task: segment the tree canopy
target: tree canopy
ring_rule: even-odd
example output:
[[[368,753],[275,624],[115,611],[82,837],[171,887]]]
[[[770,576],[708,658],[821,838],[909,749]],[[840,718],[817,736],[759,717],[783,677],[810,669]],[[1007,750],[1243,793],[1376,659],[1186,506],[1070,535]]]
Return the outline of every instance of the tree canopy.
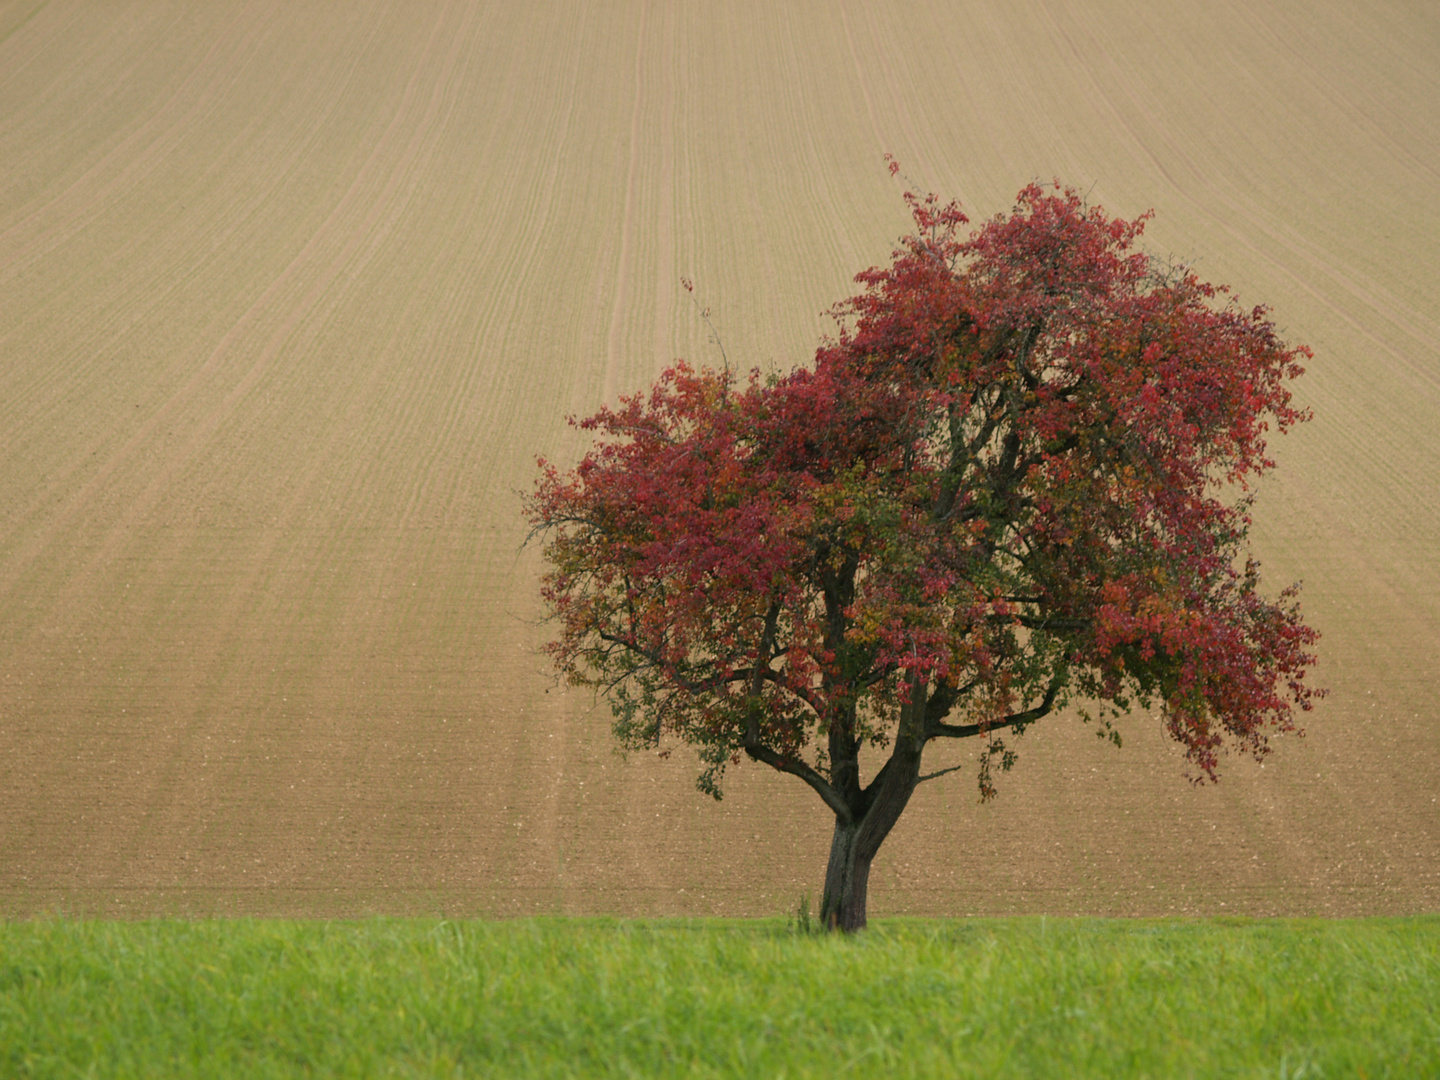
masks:
[[[820,913],[828,927],[863,927],[869,865],[919,783],[953,770],[921,770],[931,740],[976,738],[980,797],[994,796],[995,770],[1011,767],[1015,734],[1066,705],[1118,743],[1114,720],[1136,706],[1157,710],[1167,732],[1184,747],[1195,779],[1213,779],[1225,745],[1259,756],[1319,693],[1305,682],[1317,634],[1301,620],[1294,585],[1267,600],[1246,543],[1253,480],[1272,467],[1265,436],[1305,420],[1286,387],[1310,352],[1282,341],[1264,308],[1242,308],[1221,288],[1138,250],[1146,218],[1114,219],[1060,184],[1023,188],[1013,211],[972,229],[957,204],[907,194],[915,226],[886,265],[859,273],[860,293],[833,309],[838,328],[809,365],[775,377],[671,366],[653,387],[577,423],[597,441],[573,469],[542,462],[526,513],[545,538],[543,595],[559,628],[550,653],[566,678],[609,695],[620,744],[643,749],[675,738],[699,749],[702,789],[719,798],[724,769],[746,757],[806,782],[835,816],[835,832]],[[861,749],[880,766],[862,777]]]

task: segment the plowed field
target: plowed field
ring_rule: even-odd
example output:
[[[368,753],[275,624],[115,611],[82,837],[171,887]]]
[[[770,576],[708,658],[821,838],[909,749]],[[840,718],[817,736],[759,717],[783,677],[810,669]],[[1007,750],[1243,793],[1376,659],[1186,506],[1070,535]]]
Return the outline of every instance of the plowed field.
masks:
[[[1261,485],[1254,541],[1273,589],[1301,577],[1331,696],[1263,766],[1231,759],[1220,786],[1195,788],[1149,718],[1131,717],[1118,752],[1064,717],[1032,729],[997,801],[980,807],[968,772],[925,786],[875,864],[871,913],[1401,913],[1440,907],[1440,62],[1440,7],[1426,0],[1220,0],[1199,6],[1123,0],[484,3],[413,0],[86,3],[0,0],[0,912],[347,914],[571,912],[777,914],[818,888],[830,831],[821,803],[797,783],[742,766],[718,807],[696,793],[686,761],[613,756],[605,707],[553,684],[538,650],[537,553],[526,548],[517,504],[538,453],[568,461],[582,446],[563,418],[648,383],[671,358],[719,359],[678,278],[692,276],[733,360],[767,369],[806,361],[855,271],[885,259],[908,217],[880,156],[893,151],[917,184],[961,199],[974,218],[1004,211],[1028,179],[1061,177],[1119,216],[1155,208],[1148,248],[1194,260],[1317,351],[1297,393],[1316,418],[1275,446],[1282,467]]]

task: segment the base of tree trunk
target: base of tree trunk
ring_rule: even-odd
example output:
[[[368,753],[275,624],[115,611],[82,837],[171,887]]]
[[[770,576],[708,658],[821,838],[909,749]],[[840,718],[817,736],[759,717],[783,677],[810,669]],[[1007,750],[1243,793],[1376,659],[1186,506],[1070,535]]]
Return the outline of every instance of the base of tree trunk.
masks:
[[[849,933],[866,928],[866,909],[868,878],[873,857],[861,858],[858,843],[860,824],[844,823],[837,820],[835,827],[820,908],[820,923],[827,929]]]

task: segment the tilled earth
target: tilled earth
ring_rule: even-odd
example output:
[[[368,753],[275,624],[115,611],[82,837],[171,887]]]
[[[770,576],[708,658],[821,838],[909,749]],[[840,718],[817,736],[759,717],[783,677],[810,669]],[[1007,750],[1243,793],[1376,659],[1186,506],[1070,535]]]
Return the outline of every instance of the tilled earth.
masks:
[[[880,156],[893,151],[917,186],[960,197],[975,218],[1001,211],[1029,179],[1061,176],[1122,217],[1155,207],[1149,250],[1196,262],[1317,352],[1297,392],[1316,418],[1274,446],[1281,467],[1260,485],[1254,543],[1274,589],[1301,577],[1330,696],[1264,764],[1232,759],[1219,786],[1193,787],[1151,717],[1131,716],[1119,751],[1063,716],[1032,728],[996,802],[980,806],[967,770],[925,785],[879,858],[871,884],[871,914],[1382,914],[1440,909],[1440,727],[1434,702],[1440,647],[1440,260],[1440,62],[1440,9],[1421,3],[1216,2],[1188,12],[1140,2],[745,3],[704,10],[632,0],[602,12],[577,3],[453,3],[0,3],[0,914],[782,914],[817,893],[830,834],[823,806],[795,781],[738,766],[718,806],[694,791],[692,758],[615,757],[605,706],[548,678],[534,548],[525,548],[518,503],[539,454],[571,461],[583,444],[563,419],[646,384],[675,355],[716,363],[720,353],[678,279],[693,277],[732,362],[769,369],[805,361],[854,272],[885,259],[907,216]],[[940,748],[937,767],[966,760],[964,747]]]

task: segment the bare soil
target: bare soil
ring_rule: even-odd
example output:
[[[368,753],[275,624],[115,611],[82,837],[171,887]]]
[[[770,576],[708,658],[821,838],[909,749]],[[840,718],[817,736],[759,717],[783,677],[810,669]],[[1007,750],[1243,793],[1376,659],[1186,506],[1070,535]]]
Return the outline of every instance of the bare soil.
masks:
[[[885,259],[907,216],[880,156],[893,151],[917,185],[960,197],[976,218],[1001,211],[1030,178],[1063,177],[1117,215],[1156,209],[1149,247],[1197,263],[1317,350],[1299,393],[1316,419],[1275,446],[1282,467],[1262,484],[1253,541],[1275,589],[1302,577],[1332,696],[1264,765],[1234,760],[1219,787],[1194,788],[1150,717],[1132,716],[1120,751],[1065,717],[1033,728],[998,801],[981,807],[965,771],[926,786],[875,864],[871,913],[1405,913],[1440,909],[1440,313],[1440,8],[1426,2],[1031,0],[1003,4],[837,0],[700,5],[394,0],[102,4],[0,0],[0,915],[511,913],[778,914],[818,888],[829,831],[822,805],[795,782],[740,766],[719,806],[695,793],[686,759],[616,758],[603,705],[552,684],[538,650],[537,554],[523,546],[517,499],[541,454],[568,461],[582,445],[563,417],[647,384],[671,358],[719,359],[678,278],[692,276],[734,362],[771,369],[806,361],[855,271]]]

